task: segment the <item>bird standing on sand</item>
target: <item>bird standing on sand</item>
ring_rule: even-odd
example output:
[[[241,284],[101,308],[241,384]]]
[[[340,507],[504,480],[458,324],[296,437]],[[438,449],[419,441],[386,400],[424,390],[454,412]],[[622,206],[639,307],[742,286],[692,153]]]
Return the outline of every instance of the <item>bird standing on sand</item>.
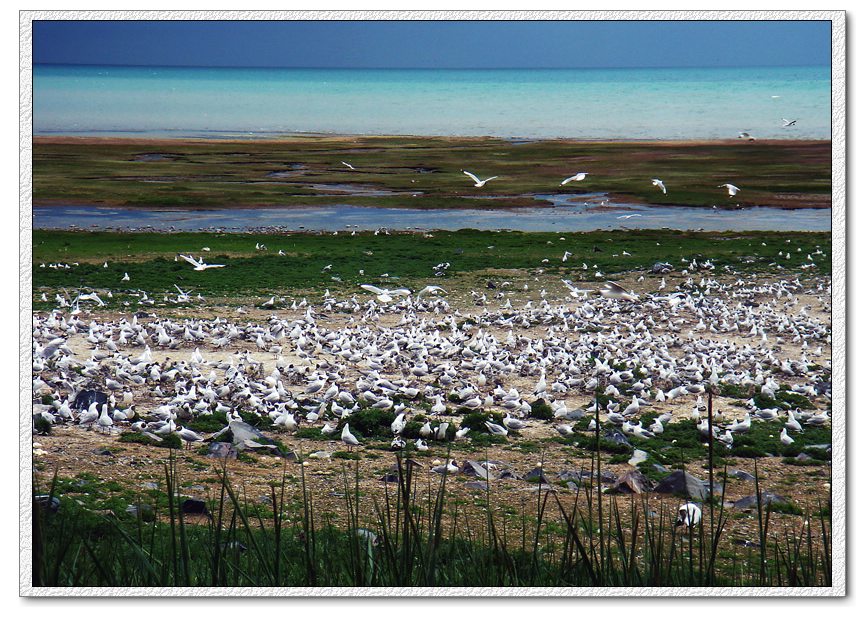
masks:
[[[572,181],[581,181],[585,179],[589,172],[580,172],[576,174],[563,180],[560,184],[561,187]]]
[[[484,180],[480,180],[477,176],[470,172],[463,170],[463,173],[471,178],[475,182],[474,186],[477,188],[481,188],[488,182],[494,179],[499,178],[497,176],[490,177]]]
[[[660,188],[665,195],[667,192],[666,188],[663,181],[661,179],[655,178],[656,179],[652,179],[652,184]]]
[[[360,445],[360,443],[356,437],[350,432],[349,424],[347,422],[342,431],[341,438],[342,441],[351,448],[351,447]]]

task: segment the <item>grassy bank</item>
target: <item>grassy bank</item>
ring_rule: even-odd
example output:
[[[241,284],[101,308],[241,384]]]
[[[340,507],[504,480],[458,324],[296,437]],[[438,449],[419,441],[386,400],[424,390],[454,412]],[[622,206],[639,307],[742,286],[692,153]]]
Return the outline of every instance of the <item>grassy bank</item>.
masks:
[[[741,233],[685,232],[658,230],[563,233],[492,232],[469,230],[428,234],[294,234],[282,235],[187,233],[171,234],[33,231],[33,290],[75,288],[147,290],[148,294],[174,290],[173,284],[198,292],[228,295],[254,291],[262,293],[326,287],[333,291],[357,292],[357,284],[382,281],[401,286],[447,281],[455,276],[477,274],[496,281],[521,269],[563,278],[596,281],[625,271],[646,271],[659,261],[667,261],[679,272],[693,260],[712,260],[718,273],[727,265],[739,272],[765,272],[795,277],[830,273],[830,237],[828,233]],[[223,268],[197,272],[183,260],[174,261],[178,253],[202,255],[207,262],[227,265]],[[449,262],[445,277],[435,277],[434,267]],[[72,264],[69,269],[48,267],[57,262]],[[566,250],[574,254],[566,261],[561,261]],[[255,249],[257,243],[266,245],[267,251]],[[800,267],[813,263],[815,267],[804,270]],[[128,272],[129,282],[121,281]],[[594,276],[598,270],[604,278]]]
[[[656,204],[701,206],[764,205],[783,207],[828,207],[830,200],[831,155],[829,141],[705,142],[576,142],[560,140],[514,142],[488,138],[379,137],[291,137],[276,141],[210,141],[36,138],[33,150],[33,203],[98,204],[150,207],[280,206],[342,204],[411,207],[415,208],[518,207],[537,204],[531,194],[609,192],[611,199]],[[500,176],[482,188],[474,188],[462,169],[473,171],[481,177]],[[582,170],[590,173],[584,181],[560,186],[561,180]],[[732,200],[719,185],[729,182],[743,190]],[[663,178],[668,191],[665,195],[650,183],[652,178]]]

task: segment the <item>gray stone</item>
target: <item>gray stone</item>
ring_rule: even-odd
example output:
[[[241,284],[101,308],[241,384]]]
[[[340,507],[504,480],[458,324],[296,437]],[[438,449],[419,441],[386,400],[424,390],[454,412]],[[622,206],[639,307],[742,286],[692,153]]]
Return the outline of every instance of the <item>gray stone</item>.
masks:
[[[469,481],[464,484],[465,488],[476,490],[488,490],[488,483],[483,481]]]
[[[814,460],[814,458],[806,453],[803,452],[798,455],[795,458],[796,461],[803,462]]]
[[[616,443],[621,444],[627,445],[632,447],[632,445],[626,436],[620,431],[616,429],[609,429],[604,431],[603,438]]]
[[[485,480],[489,480],[489,473],[486,468],[476,461],[466,460],[461,467],[461,472],[471,476],[481,478]]]
[[[733,478],[740,480],[751,482],[755,480],[754,476],[744,471],[740,470],[732,470],[728,475]]]
[[[549,484],[549,482],[546,478],[543,472],[543,469],[539,467],[534,467],[529,473],[525,475],[523,479],[529,482],[539,482],[545,484]]]
[[[520,477],[516,474],[511,471],[506,469],[500,472],[498,479],[520,479]]]
[[[765,507],[771,504],[779,504],[783,505],[788,503],[788,500],[784,497],[767,491],[761,494],[762,506]],[[752,509],[757,507],[757,494],[745,497],[733,502],[733,507],[740,509]]]
[[[635,449],[632,456],[628,461],[628,464],[636,468],[639,464],[648,460],[648,453],[642,450]]]
[[[639,494],[652,491],[652,484],[649,479],[645,477],[642,473],[637,470],[631,470],[619,477],[608,492]]]
[[[660,493],[675,494],[688,499],[698,500],[702,501],[708,493],[707,486],[699,479],[681,470],[678,470],[671,473],[660,481],[653,491]]]

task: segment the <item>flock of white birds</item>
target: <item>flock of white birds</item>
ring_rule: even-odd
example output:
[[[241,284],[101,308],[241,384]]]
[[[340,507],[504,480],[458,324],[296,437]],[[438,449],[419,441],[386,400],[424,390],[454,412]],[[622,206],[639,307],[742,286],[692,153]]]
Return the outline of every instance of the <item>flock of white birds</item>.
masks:
[[[93,311],[105,304],[97,291],[80,292],[71,303],[58,294],[59,308],[33,315],[33,393],[51,403],[34,405],[34,415],[53,425],[63,424],[114,434],[134,430],[157,441],[172,432],[190,444],[212,438],[183,426],[199,416],[216,415],[230,423],[241,419],[240,411],[256,414],[271,428],[291,433],[302,427],[314,427],[353,448],[365,442],[351,431],[352,415],[365,406],[394,413],[392,448],[406,448],[402,432],[412,417],[423,412],[426,419],[413,447],[423,451],[457,431],[455,440],[472,440],[472,430],[460,427],[458,410],[499,412],[504,422],[486,421],[487,432],[507,438],[533,427],[568,436],[577,430],[575,422],[587,414],[639,441],[658,437],[672,418],[690,418],[696,431],[709,435],[705,388],[730,384],[756,390],[772,400],[783,386],[810,399],[816,410],[759,408],[751,398],[743,407],[715,405],[714,439],[728,447],[755,422],[777,423],[781,444],[792,444],[800,432],[830,423],[831,388],[825,377],[831,369],[830,289],[828,281],[816,276],[805,283],[792,276],[767,282],[762,275],[736,275],[729,267],[719,275],[711,261],[688,260],[677,285],[661,275],[657,292],[635,293],[612,281],[584,290],[567,280],[553,291],[502,284],[495,290],[469,291],[462,306],[452,306],[445,288],[432,284],[418,292],[361,284],[362,293],[339,298],[327,292],[318,300],[268,300],[273,312],[256,320],[243,317],[254,308],[236,308],[236,318],[168,318],[149,313],[122,315]],[[75,396],[85,389],[108,393],[108,401],[76,409]],[[177,293],[162,297],[171,304],[201,305],[205,300],[175,286]],[[540,398],[551,403],[553,419],[530,418],[531,403]],[[595,396],[599,391],[617,398],[596,411]],[[152,310],[155,301],[142,293],[138,309]],[[645,427],[640,417],[648,409],[660,414]],[[199,271],[205,263],[183,256]]]

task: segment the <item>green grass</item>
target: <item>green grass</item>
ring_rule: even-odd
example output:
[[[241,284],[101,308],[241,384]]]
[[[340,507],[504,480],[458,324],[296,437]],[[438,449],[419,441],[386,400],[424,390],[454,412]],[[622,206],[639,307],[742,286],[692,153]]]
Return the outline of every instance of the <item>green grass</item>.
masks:
[[[829,141],[721,142],[710,143],[582,142],[551,140],[518,144],[491,138],[357,137],[353,138],[297,137],[277,141],[133,143],[120,141],[84,143],[80,140],[36,139],[33,152],[34,204],[57,203],[124,205],[134,207],[208,207],[247,205],[274,205],[278,206],[342,204],[422,208],[515,207],[537,204],[527,194],[605,192],[646,203],[693,205],[778,205],[792,207],[829,205],[831,162]],[[349,184],[403,194],[376,196],[330,194],[311,185]],[[500,176],[480,190],[474,188],[460,170],[469,169],[483,176]],[[744,190],[732,202],[717,185],[732,181]],[[585,181],[560,187],[561,180],[581,169],[590,172]],[[661,175],[669,191],[663,195],[649,180]],[[168,155],[165,160],[141,161],[140,155],[157,152]],[[290,177],[276,178],[267,174],[289,171],[293,164],[303,166]],[[343,167],[342,160],[352,161],[356,172]]]
[[[831,584],[831,526],[824,503],[809,517],[774,522],[779,515],[803,517],[799,506],[769,507],[757,501],[758,548],[742,552],[723,535],[728,518],[721,498],[711,511],[704,503],[702,524],[684,534],[674,532],[672,509],[642,496],[619,497],[596,495],[590,481],[576,494],[539,491],[520,507],[491,508],[491,487],[468,500],[450,494],[451,477],[415,479],[412,466],[397,455],[397,482],[372,496],[360,491],[360,468],[347,463],[336,486],[344,502],[340,512],[322,512],[302,466],[286,469],[272,481],[267,501],[248,499],[223,471],[206,501],[210,518],[196,523],[179,514],[184,484],[173,456],[165,465],[164,489],[134,494],[85,474],[73,479],[52,478],[47,486],[34,479],[34,493],[61,499],[56,513],[33,502],[33,583],[35,587],[173,586],[437,586],[581,586],[604,587],[631,586],[823,586]],[[135,505],[145,515],[127,514],[125,504]],[[755,492],[761,495],[756,466]]]
[[[358,284],[376,282],[381,274],[388,273],[390,284],[420,286],[433,282],[446,285],[453,277],[490,275],[539,268],[543,259],[551,260],[543,270],[553,277],[595,281],[592,268],[584,272],[582,262],[597,266],[606,275],[614,278],[622,272],[649,270],[658,260],[677,265],[684,259],[712,259],[718,270],[727,265],[740,272],[781,272],[773,267],[778,251],[790,249],[787,239],[802,247],[802,260],[819,245],[828,254],[831,248],[828,233],[737,233],[683,232],[664,230],[617,230],[580,233],[533,233],[466,230],[434,233],[431,238],[418,234],[291,234],[285,235],[188,233],[171,234],[51,231],[33,230],[33,285],[36,310],[54,305],[54,292],[87,288],[113,291],[113,299],[104,298],[114,310],[125,301],[137,306],[139,289],[161,303],[165,293],[176,295],[175,285],[208,298],[214,295],[256,294],[260,296],[328,288],[334,294],[362,294]],[[185,261],[174,259],[180,252],[206,256],[209,263],[225,263],[226,267],[196,273]],[[446,260],[452,263],[445,278],[436,278],[432,267]],[[816,258],[814,274],[829,274],[831,260]],[[793,261],[785,263],[787,275],[805,276]],[[49,269],[47,263],[79,263],[67,270]],[[564,249],[575,254],[567,263],[560,260]],[[267,254],[254,250],[257,242],[269,246]],[[47,291],[48,302],[41,304],[37,297]],[[212,248],[209,254],[200,252],[204,246]],[[120,281],[127,272],[131,281]],[[287,256],[276,254],[281,248]]]

